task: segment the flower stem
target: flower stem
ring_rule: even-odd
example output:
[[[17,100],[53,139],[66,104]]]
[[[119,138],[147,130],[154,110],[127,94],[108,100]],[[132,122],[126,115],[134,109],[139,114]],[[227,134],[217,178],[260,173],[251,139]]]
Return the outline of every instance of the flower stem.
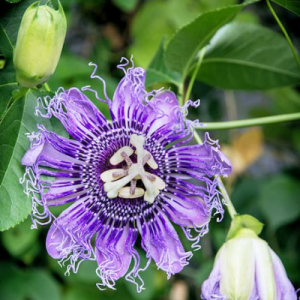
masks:
[[[202,130],[219,130],[230,129],[246,127],[257,126],[265,125],[270,124],[300,120],[300,113],[292,113],[290,114],[286,114],[267,117],[256,118],[243,120],[232,121],[222,122],[218,122],[204,123],[205,126],[197,128],[197,129]]]
[[[204,57],[206,48],[204,47],[200,52],[200,54],[195,68],[188,86],[188,88],[184,98],[184,104],[188,101],[191,93],[194,82],[196,78],[196,76],[198,72]]]
[[[18,92],[14,95],[12,96],[11,100],[11,104],[18,99],[25,95],[26,93],[29,89],[24,87],[21,87]]]
[[[217,177],[218,185],[219,189],[222,194],[224,198],[227,209],[230,216],[233,221],[235,215],[237,215],[237,213],[229,196],[221,178],[219,177]],[[194,135],[194,137],[199,144],[203,144],[202,140],[198,133],[195,130]]]
[[[219,177],[217,178],[218,184],[219,189],[222,194],[224,198],[227,209],[229,214],[232,220],[233,218],[234,220],[234,216],[238,214],[237,213],[235,207],[233,205],[225,187],[221,178]]]
[[[183,97],[184,85],[184,81],[179,85],[178,92],[178,98],[179,106],[183,106]]]
[[[297,63],[299,68],[300,68],[300,62],[299,57],[295,48],[294,47],[292,42],[288,34],[280,20],[277,15],[270,3],[269,0],[266,0],[268,6],[270,11],[277,22],[283,33],[284,34],[287,41],[290,47],[295,59]]]
[[[46,91],[51,92],[51,88],[50,88],[48,83],[46,82],[45,81],[44,86],[46,90]]]

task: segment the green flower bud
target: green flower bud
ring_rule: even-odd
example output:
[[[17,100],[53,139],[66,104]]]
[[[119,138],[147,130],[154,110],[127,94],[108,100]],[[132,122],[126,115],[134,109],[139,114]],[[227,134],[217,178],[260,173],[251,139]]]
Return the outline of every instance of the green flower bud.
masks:
[[[43,83],[54,73],[59,60],[66,33],[66,18],[62,6],[58,0],[58,11],[46,5],[40,5],[40,2],[35,2],[26,10],[22,19],[18,34],[16,46],[14,52],[14,64],[16,71],[16,79],[20,85],[30,88]]]

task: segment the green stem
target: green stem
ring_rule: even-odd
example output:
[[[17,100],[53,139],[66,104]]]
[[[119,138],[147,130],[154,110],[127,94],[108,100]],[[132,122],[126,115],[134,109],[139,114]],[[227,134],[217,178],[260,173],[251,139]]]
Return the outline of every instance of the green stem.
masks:
[[[300,113],[293,113],[289,114],[286,114],[274,116],[257,118],[242,120],[233,121],[221,122],[216,122],[204,123],[205,125],[204,127],[198,128],[196,129],[203,130],[220,130],[229,129],[240,128],[245,127],[258,126],[277,123],[294,121],[299,120],[300,120]]]
[[[266,0],[268,6],[270,11],[277,22],[283,33],[284,34],[287,41],[291,49],[295,59],[297,63],[299,68],[300,68],[300,62],[299,57],[295,48],[294,47],[292,42],[288,34],[280,20],[277,15],[270,3],[269,0]]]
[[[234,206],[233,205],[225,187],[221,178],[219,177],[217,178],[218,184],[219,189],[223,196],[225,201],[228,212],[232,220],[233,220],[235,215],[237,215],[237,213]]]
[[[217,177],[218,185],[219,189],[223,196],[225,201],[228,212],[232,220],[233,218],[234,220],[234,216],[238,214],[237,213],[232,203],[228,194],[221,178],[219,177]],[[202,140],[198,133],[195,130],[194,135],[194,136],[196,140],[199,144],[203,144]]]
[[[184,79],[180,85],[179,84],[178,94],[178,98],[179,106],[183,106],[183,99],[184,83]]]
[[[21,87],[18,92],[17,94],[16,92],[16,94],[12,96],[10,103],[10,105],[15,101],[25,95],[26,93],[29,89],[30,88]]]
[[[46,91],[51,92],[51,90],[48,83],[46,83],[48,82],[44,83],[44,88],[45,86]]]
[[[184,104],[188,101],[192,90],[193,85],[202,62],[205,54],[205,48],[206,50],[205,46],[200,52],[200,54],[195,68],[188,86],[188,88],[184,98]]]

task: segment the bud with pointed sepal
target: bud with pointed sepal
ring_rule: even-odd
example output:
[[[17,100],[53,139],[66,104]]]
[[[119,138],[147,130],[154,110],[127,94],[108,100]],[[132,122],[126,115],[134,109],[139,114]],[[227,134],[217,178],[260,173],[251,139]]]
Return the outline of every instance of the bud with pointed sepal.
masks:
[[[33,3],[25,12],[22,19],[18,34],[16,46],[14,52],[14,64],[16,71],[16,79],[20,85],[29,88],[42,84],[48,80],[48,79],[54,72],[58,63],[65,38],[66,32],[66,18],[62,6],[58,0],[58,8],[57,10],[49,6],[48,3],[45,5],[40,5],[40,2]]]

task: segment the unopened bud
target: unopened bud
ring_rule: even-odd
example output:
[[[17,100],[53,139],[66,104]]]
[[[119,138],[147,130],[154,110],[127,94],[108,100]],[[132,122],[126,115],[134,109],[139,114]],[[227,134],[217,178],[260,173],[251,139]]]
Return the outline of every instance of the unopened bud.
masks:
[[[202,290],[202,299],[208,300],[213,299],[226,299],[231,300],[235,299],[244,300],[256,299],[267,300],[296,300],[297,298],[295,290],[288,278],[284,268],[279,258],[269,247],[267,243],[258,237],[255,231],[261,231],[259,221],[255,222],[254,218],[249,216],[242,216],[231,228],[231,236],[227,242],[222,246],[217,255],[213,269],[208,279],[203,283]],[[255,228],[253,229],[245,228],[244,225]]]
[[[26,10],[22,19],[18,34],[17,41],[14,53],[14,64],[16,71],[16,79],[20,85],[30,88],[43,83],[47,81],[48,79],[54,72],[58,63],[66,34],[66,18],[62,6],[58,0],[58,11],[46,5],[40,5],[40,2],[35,2]]]

